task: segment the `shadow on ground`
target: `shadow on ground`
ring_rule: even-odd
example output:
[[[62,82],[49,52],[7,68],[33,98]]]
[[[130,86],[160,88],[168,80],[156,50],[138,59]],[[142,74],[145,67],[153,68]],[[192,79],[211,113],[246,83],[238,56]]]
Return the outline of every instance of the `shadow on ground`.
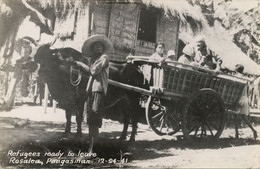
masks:
[[[240,146],[260,144],[260,140],[246,139],[222,138],[217,141],[207,142],[200,142],[195,144],[185,141],[181,136],[172,140],[165,140],[167,139],[148,141],[136,141],[135,143],[123,142],[113,138],[120,136],[121,132],[102,132],[101,135],[106,137],[100,139],[95,146],[94,150],[97,154],[97,157],[87,157],[79,156],[79,152],[87,153],[89,146],[87,134],[83,134],[83,136],[79,138],[73,133],[66,137],[63,134],[65,124],[58,124],[50,122],[33,122],[31,121],[29,125],[15,127],[15,125],[19,119],[15,118],[0,118],[0,165],[5,168],[14,166],[17,167],[49,167],[47,168],[56,167],[66,167],[70,168],[85,167],[119,167],[120,162],[125,163],[127,159],[129,163],[133,160],[152,159],[162,157],[171,156],[173,155],[166,152],[171,148],[182,149],[216,149],[236,146]],[[40,153],[40,157],[27,157],[27,160],[32,159],[41,159],[44,165],[34,164],[27,164],[23,162],[18,164],[10,162],[11,157],[14,157],[18,160],[24,160],[24,154],[21,153],[28,153],[32,152]],[[66,164],[61,165],[62,161],[55,163],[46,163],[50,157],[44,154],[47,152],[57,153],[58,152],[65,153],[59,158],[51,157],[52,159],[61,160]],[[10,151],[17,152],[20,150],[20,154],[20,155],[11,155]],[[83,163],[74,163],[77,159],[85,162]],[[87,163],[87,159],[92,160],[92,163]],[[74,154],[74,156],[68,156],[69,152]],[[70,160],[74,160],[74,162],[70,164]],[[67,159],[68,164],[65,163]],[[53,129],[51,131],[47,129]]]

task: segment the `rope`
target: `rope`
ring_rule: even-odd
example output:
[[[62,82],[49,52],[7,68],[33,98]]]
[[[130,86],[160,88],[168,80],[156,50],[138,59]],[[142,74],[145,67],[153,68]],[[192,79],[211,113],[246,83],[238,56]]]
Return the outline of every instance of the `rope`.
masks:
[[[73,68],[72,64],[70,67],[70,81],[71,85],[76,86],[78,86],[81,81],[82,77],[82,71],[81,73],[80,69],[77,69]],[[75,72],[76,71],[78,76],[76,80],[74,82],[72,78],[73,72],[74,71]]]

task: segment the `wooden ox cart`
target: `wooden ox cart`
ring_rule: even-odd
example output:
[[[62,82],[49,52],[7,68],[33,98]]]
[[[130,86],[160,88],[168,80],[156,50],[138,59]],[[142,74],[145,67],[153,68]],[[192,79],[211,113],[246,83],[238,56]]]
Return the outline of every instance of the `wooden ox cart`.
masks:
[[[146,110],[146,119],[148,124],[155,133],[159,135],[172,135],[176,133],[181,129],[185,138],[191,141],[200,140],[200,139],[207,140],[218,139],[220,136],[225,126],[227,118],[227,112],[230,111],[235,110],[244,88],[247,84],[247,80],[245,79],[229,75],[218,74],[213,71],[198,67],[187,65],[172,61],[162,63],[152,60],[148,57],[130,56],[127,60],[133,64],[138,64],[139,68],[144,73],[145,68],[149,67],[150,81],[150,90],[148,90],[134,86],[128,85],[111,80],[108,82],[112,85],[143,94],[147,98],[144,103]]]

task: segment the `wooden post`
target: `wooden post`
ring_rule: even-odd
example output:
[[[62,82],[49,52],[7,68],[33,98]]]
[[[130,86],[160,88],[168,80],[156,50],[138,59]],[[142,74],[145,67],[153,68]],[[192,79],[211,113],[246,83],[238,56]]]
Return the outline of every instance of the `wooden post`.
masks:
[[[57,102],[54,100],[53,101],[53,113],[56,113]]]
[[[48,96],[49,92],[47,84],[45,82],[45,87],[44,100],[44,113],[47,113],[48,100]]]
[[[38,89],[37,80],[35,85],[34,92],[34,97],[37,96],[37,91]]]
[[[8,84],[9,78],[9,71],[7,71],[6,74],[5,87],[5,93],[4,93],[6,96],[8,89],[9,82]]]

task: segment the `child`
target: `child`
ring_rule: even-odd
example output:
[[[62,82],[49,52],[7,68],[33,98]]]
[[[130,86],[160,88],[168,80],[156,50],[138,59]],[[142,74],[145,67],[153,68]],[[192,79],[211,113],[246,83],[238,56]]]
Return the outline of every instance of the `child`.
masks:
[[[160,42],[159,42],[155,44],[155,52],[151,55],[151,59],[160,60],[158,61],[164,60],[164,56],[163,55],[165,48],[165,47],[164,43]]]
[[[241,118],[242,116],[242,119],[250,128],[253,132],[253,133],[255,140],[258,136],[257,135],[257,131],[255,130],[250,122],[247,117],[249,114],[248,94],[248,86],[245,86],[244,91],[243,89],[242,95],[239,101],[237,106],[237,110],[233,112],[234,114],[234,119],[236,135],[234,136],[237,138],[239,138],[238,127],[237,122],[238,118],[238,114]],[[244,66],[240,64],[237,64],[235,68],[236,72],[236,75],[239,77],[243,77],[243,74]]]
[[[112,49],[112,45],[109,39],[103,35],[93,35],[86,40],[83,45],[82,50],[83,55],[90,57],[90,66],[84,64],[84,63],[76,61],[75,64],[80,67],[85,71],[90,73],[90,77],[88,82],[86,91],[88,96],[86,104],[87,108],[87,123],[89,126],[89,133],[90,145],[89,152],[92,153],[93,151],[94,140],[97,139],[99,133],[99,129],[102,125],[102,107],[105,95],[106,95],[108,85],[109,65],[109,60],[107,54]]]
[[[167,53],[167,59],[165,60],[173,61],[177,61],[177,56],[175,55],[175,51],[173,50],[169,50]]]

